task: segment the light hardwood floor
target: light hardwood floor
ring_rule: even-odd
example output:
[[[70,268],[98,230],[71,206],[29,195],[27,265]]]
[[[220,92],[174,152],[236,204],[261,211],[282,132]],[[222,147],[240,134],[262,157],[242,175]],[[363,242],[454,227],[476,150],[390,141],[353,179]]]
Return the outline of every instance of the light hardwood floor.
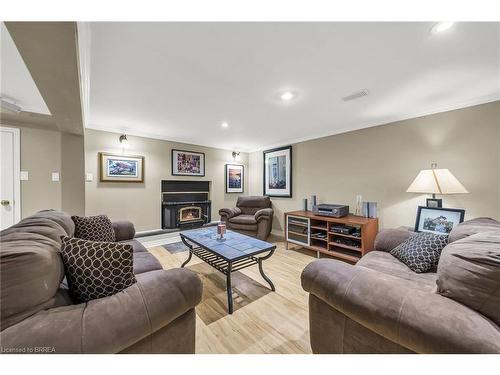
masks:
[[[187,266],[201,277],[204,288],[202,301],[197,308],[197,322],[196,353],[220,354],[233,353],[294,353],[298,354],[311,353],[309,341],[307,297],[300,284],[300,274],[305,266],[316,259],[315,253],[307,250],[286,250],[283,241],[273,236],[268,240],[277,244],[277,249],[271,258],[263,263],[265,272],[272,280],[277,290],[273,293],[262,278],[256,265],[234,273],[232,277],[234,312],[231,316],[227,312],[227,301],[225,285],[225,276],[194,256]],[[171,253],[159,245],[148,250],[161,262],[164,269],[178,268],[187,257],[187,251]]]

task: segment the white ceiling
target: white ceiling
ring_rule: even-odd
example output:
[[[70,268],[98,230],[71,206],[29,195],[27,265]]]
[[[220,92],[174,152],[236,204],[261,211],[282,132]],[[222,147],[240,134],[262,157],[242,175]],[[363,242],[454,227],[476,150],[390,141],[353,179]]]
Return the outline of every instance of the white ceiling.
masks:
[[[0,32],[1,36],[0,53],[0,63],[1,67],[0,82],[0,96],[10,99],[24,111],[50,115],[50,112],[45,103],[23,60],[18,51],[4,23],[2,21]]]
[[[433,23],[108,23],[91,23],[90,104],[88,127],[235,150],[251,151],[433,113],[500,99],[500,23],[457,23],[452,29],[437,35],[429,33]],[[298,91],[298,98],[286,105],[276,100],[279,90],[288,88]],[[340,98],[361,89],[369,89],[371,95],[346,103]],[[230,126],[225,129],[219,125],[226,120]]]

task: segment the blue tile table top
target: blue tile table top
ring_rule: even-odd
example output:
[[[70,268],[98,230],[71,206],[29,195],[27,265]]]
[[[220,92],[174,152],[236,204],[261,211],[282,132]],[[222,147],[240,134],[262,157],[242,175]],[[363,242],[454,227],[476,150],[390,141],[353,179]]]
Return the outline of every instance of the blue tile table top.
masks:
[[[274,249],[275,245],[252,237],[229,230],[227,230],[224,236],[224,240],[217,240],[217,227],[202,228],[184,231],[179,234],[184,238],[228,260],[232,261],[251,256]]]

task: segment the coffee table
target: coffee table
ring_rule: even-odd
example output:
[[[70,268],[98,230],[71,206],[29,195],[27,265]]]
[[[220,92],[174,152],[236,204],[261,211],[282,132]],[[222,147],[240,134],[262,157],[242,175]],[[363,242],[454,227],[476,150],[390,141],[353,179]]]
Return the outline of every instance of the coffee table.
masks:
[[[217,227],[209,227],[184,231],[180,233],[181,240],[189,249],[189,254],[188,259],[180,266],[183,267],[191,260],[193,254],[222,273],[226,276],[228,307],[229,314],[233,314],[233,306],[231,280],[231,273],[248,267],[254,265],[258,265],[260,274],[269,285],[271,290],[275,291],[274,283],[266,276],[263,270],[262,262],[272,256],[276,248],[273,244],[229,230],[227,230],[224,240],[217,240]],[[256,255],[267,253],[263,256]]]

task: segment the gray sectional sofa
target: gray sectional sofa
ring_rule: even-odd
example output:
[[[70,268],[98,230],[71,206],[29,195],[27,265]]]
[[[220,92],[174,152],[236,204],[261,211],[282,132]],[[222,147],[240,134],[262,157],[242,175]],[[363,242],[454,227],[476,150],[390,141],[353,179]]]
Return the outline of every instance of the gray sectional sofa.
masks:
[[[73,303],[64,280],[64,269],[59,252],[61,235],[72,236],[74,232],[74,223],[66,213],[51,210],[40,212],[1,232],[0,269],[0,341],[3,353],[182,353],[195,353],[195,306],[201,301],[202,285],[197,275],[186,269],[163,270],[158,261],[137,241],[133,239],[135,232],[132,223],[124,221],[113,223],[117,241],[131,244],[134,249],[134,272],[138,282],[116,295],[78,304]]]
[[[309,294],[310,341],[313,353],[500,353],[500,222],[487,218],[479,218],[462,223],[454,228],[449,237],[449,244],[443,249],[436,272],[415,273],[388,252],[413,234],[407,230],[392,229],[381,231],[376,238],[375,251],[369,252],[355,266],[331,259],[322,259],[309,264],[304,270],[302,276],[302,286]]]

